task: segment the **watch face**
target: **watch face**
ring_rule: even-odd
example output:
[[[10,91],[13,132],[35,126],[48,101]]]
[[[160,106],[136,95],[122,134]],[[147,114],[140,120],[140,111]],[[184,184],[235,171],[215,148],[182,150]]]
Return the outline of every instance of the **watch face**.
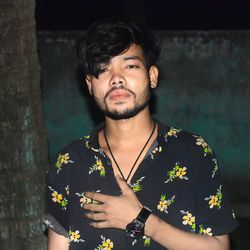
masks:
[[[141,239],[144,235],[144,224],[138,220],[136,219],[131,222],[131,223],[126,226],[126,231],[128,235],[129,236],[136,239]]]

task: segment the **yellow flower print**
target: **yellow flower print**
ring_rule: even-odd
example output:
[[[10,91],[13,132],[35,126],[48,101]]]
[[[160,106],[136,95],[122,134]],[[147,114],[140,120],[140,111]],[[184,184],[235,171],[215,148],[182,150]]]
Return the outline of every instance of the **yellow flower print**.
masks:
[[[189,213],[188,214],[183,216],[183,224],[186,225],[192,225],[195,221],[195,217],[191,215],[193,214]]]
[[[101,234],[102,243],[103,244],[101,244],[94,249],[95,250],[109,250],[113,249],[114,245],[114,243],[109,239],[104,239],[106,238],[102,235]]]
[[[82,208],[84,204],[88,204],[92,203],[92,200],[89,198],[83,195],[83,196],[80,200],[81,206]]]
[[[175,128],[171,127],[169,131],[167,133],[167,137],[173,137],[171,136],[177,137],[177,134],[182,130]]]
[[[181,180],[186,180],[190,179],[186,176],[187,174],[187,168],[183,166],[182,166],[177,162],[176,161],[175,165],[172,170],[168,171],[167,174],[167,181],[166,179],[165,183],[171,182],[175,179],[177,178]]]
[[[206,156],[208,154],[212,154],[212,150],[210,146],[206,143],[204,139],[200,136],[193,135],[196,139],[196,145],[201,146],[203,148],[204,156]]]
[[[192,215],[189,211],[185,211],[181,210],[180,212],[184,215],[182,218],[183,221],[181,222],[185,225],[189,226],[192,232],[194,232],[196,227],[195,218],[196,217]]]
[[[150,153],[151,159],[155,159],[154,158],[157,153],[161,153],[162,151],[162,147],[160,146],[158,147],[157,147]]]
[[[69,231],[70,237],[70,241],[72,241],[77,242],[80,237],[79,231],[77,229],[75,232],[71,230]]]
[[[208,228],[203,230],[203,234],[210,236],[212,236],[213,235],[211,229],[212,228]]]
[[[141,177],[140,179],[136,180],[136,182],[132,184],[129,184],[130,188],[135,192],[138,192],[142,190],[142,184],[141,183],[145,177],[145,176]]]
[[[105,177],[105,167],[104,167],[102,162],[96,155],[95,157],[96,161],[94,165],[92,165],[89,169],[89,174],[91,174],[95,172],[95,171],[99,171],[100,172],[100,176],[103,177]]]
[[[218,202],[219,200],[217,196],[212,195],[210,198],[209,203],[210,206],[208,207],[212,208],[213,208],[213,207],[218,205]]]
[[[113,248],[113,242],[109,239],[108,239],[102,243],[102,245],[103,249],[110,250]]]
[[[159,202],[157,206],[157,209],[162,212],[167,213],[168,213],[168,210],[167,210],[172,203],[174,203],[175,196],[174,196],[170,199],[167,200],[166,198],[166,194],[163,194],[163,196],[162,194]]]
[[[75,193],[75,196],[76,194],[79,198],[80,196],[80,206],[83,207],[85,203],[86,204],[93,204],[91,203],[96,204],[100,203],[92,199],[85,196],[84,193]],[[96,192],[100,192],[100,190],[96,190],[98,191],[94,191]]]
[[[212,236],[213,235],[212,231],[213,230],[209,227],[205,229],[203,226],[203,225],[198,226],[200,227],[199,232],[199,234],[204,234],[205,235]]]
[[[85,141],[85,145],[87,149],[90,149],[95,152],[99,152],[100,150],[101,149],[94,148],[90,140],[87,140],[91,138],[90,137],[89,135],[84,137]]]
[[[200,145],[205,148],[206,147],[209,145],[204,141],[205,140],[201,137],[195,137],[197,138],[196,141],[196,145]]]
[[[214,195],[210,195],[210,196],[205,198],[206,201],[208,201],[209,208],[212,209],[215,207],[217,207],[219,209],[221,208],[221,204],[223,196],[221,192],[221,190],[222,186],[220,184],[220,186],[217,190],[216,194]]]
[[[176,177],[181,178],[179,179],[183,179],[186,174],[186,167],[181,168],[183,167],[179,167],[179,168],[176,172]]]
[[[69,153],[65,153],[64,155],[60,155],[58,161],[61,163],[59,164],[64,164],[62,163],[66,164],[69,163],[70,159]]]
[[[70,229],[69,232],[69,243],[73,242],[80,243],[78,242],[83,242],[86,240],[80,239],[81,236],[79,230],[76,230],[74,231]]]
[[[164,201],[160,201],[158,205],[157,206],[158,210],[163,211],[167,208],[167,202],[165,199]]]
[[[54,202],[61,203],[61,202],[63,198],[62,194],[60,194],[56,191],[55,190],[52,194],[53,199],[52,197],[52,199]]]
[[[105,169],[103,165],[101,160],[97,160],[99,161],[96,161],[97,169],[98,170],[100,171],[101,176],[102,174],[101,173],[103,173],[104,176],[105,174]]]
[[[70,158],[70,154],[68,153],[64,153],[66,154],[59,154],[57,158],[57,160],[55,164],[55,166],[57,169],[57,173],[59,173],[60,172],[62,168],[61,168],[63,164],[73,163],[73,162]]]
[[[64,197],[63,196],[62,194],[58,193],[58,191],[54,190],[52,187],[48,186],[48,187],[52,192],[52,201],[59,204],[60,205],[62,209],[66,210],[68,204],[68,200]]]

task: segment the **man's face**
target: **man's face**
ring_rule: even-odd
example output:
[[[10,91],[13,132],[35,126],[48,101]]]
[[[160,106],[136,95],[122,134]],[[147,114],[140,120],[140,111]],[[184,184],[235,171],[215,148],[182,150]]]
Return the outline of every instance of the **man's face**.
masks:
[[[157,81],[158,71],[156,67],[152,66],[149,71],[147,70],[143,54],[139,45],[131,45],[126,52],[112,58],[107,66],[106,64],[97,78],[91,75],[86,78],[90,93],[94,96],[96,102],[105,115],[113,119],[127,119],[136,115],[147,106],[150,98],[150,88],[155,88],[157,85]]]

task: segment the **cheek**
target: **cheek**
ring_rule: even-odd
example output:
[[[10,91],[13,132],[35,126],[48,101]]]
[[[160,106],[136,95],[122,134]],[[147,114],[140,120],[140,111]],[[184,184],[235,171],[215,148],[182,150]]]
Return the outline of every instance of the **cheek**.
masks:
[[[150,79],[144,75],[140,78],[138,77],[137,79],[135,78],[131,80],[131,89],[132,87],[134,91],[138,93],[139,92],[143,91],[144,92],[146,88],[147,90],[150,83]]]
[[[93,81],[91,87],[92,87],[92,91],[93,95],[100,96],[104,96],[104,95],[106,92],[108,88],[108,85],[106,81],[102,79],[104,77],[99,77],[97,81],[97,79]]]
[[[105,95],[105,91],[102,89],[96,88],[92,88],[92,94],[95,99],[99,101],[99,102],[103,100]]]

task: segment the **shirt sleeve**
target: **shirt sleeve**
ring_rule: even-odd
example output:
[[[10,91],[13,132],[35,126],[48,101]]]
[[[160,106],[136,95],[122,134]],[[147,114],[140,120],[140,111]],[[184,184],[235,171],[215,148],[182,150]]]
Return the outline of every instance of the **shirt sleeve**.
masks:
[[[67,180],[68,178],[67,173],[67,169],[71,163],[73,165],[73,161],[71,158],[71,154],[65,150],[59,153],[54,163],[52,163],[46,175],[46,187],[45,191],[46,199],[46,213],[43,220],[46,226],[50,228],[59,234],[63,235],[68,238],[69,224],[68,216],[69,196],[69,184]]]
[[[212,236],[227,234],[233,231],[238,225],[238,224],[231,206],[225,186],[223,184],[217,160],[215,154],[210,147],[202,137],[194,136],[195,140],[194,164],[193,179],[194,179],[193,186],[195,197],[195,201],[196,229],[196,233],[202,234],[206,234]]]

